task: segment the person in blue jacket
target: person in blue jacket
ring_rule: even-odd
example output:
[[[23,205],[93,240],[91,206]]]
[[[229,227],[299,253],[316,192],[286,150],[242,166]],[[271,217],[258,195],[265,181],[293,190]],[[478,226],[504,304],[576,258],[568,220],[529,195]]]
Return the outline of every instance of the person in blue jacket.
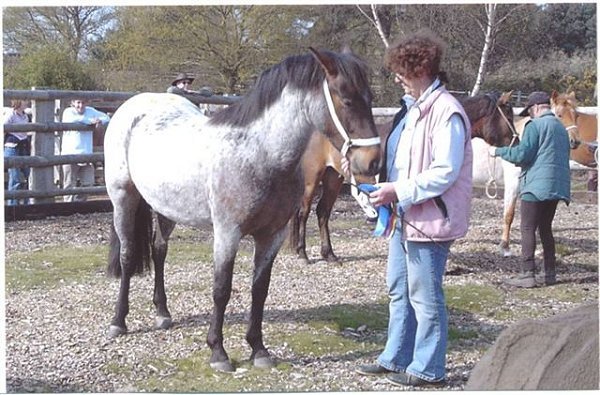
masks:
[[[517,277],[505,280],[505,284],[525,288],[531,288],[537,285],[551,285],[556,283],[556,268],[555,241],[553,236],[552,225],[558,203],[561,199],[568,205],[570,201],[570,175],[569,158],[570,150],[568,133],[558,118],[551,112],[549,95],[545,92],[534,92],[529,95],[526,107],[519,115],[524,116],[530,115],[531,119],[525,126],[522,138],[518,145],[510,147],[490,147],[491,156],[498,156],[522,168],[520,176],[522,271]],[[536,244],[536,230],[538,230],[543,249],[543,268],[536,276],[536,269],[534,255]]]

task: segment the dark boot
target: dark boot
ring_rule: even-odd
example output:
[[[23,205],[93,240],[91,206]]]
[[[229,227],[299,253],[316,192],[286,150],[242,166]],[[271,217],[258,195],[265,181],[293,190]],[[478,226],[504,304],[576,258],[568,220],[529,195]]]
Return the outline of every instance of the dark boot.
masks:
[[[544,270],[539,273],[535,275],[536,282],[541,285],[545,285],[547,286],[556,284],[557,281],[556,278],[555,259],[544,259]]]
[[[527,271],[520,273],[517,277],[504,280],[504,283],[511,286],[522,288],[532,288],[536,286],[536,282],[535,275],[533,271]]]

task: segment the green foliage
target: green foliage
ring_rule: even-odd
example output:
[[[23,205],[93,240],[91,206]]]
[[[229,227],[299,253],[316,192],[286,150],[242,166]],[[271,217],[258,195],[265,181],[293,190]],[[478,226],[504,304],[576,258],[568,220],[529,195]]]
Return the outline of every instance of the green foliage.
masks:
[[[12,66],[5,69],[4,87],[8,89],[29,89],[32,87],[42,87],[51,89],[74,90],[94,90],[100,88],[97,84],[85,65],[73,60],[66,50],[59,47],[50,46],[35,51],[27,52]]]
[[[7,7],[3,15],[5,48],[18,51],[23,57],[14,66],[5,58],[5,87],[28,89],[35,84],[60,89],[78,89],[103,88],[119,91],[164,91],[177,72],[184,71],[197,77],[193,87],[211,86],[215,92],[244,94],[262,71],[292,54],[304,53],[309,45],[337,50],[346,43],[370,64],[375,106],[395,106],[402,94],[382,65],[384,45],[379,31],[375,28],[370,6],[363,4],[360,8],[355,5],[227,5],[193,6],[93,7]],[[535,4],[497,4],[496,25],[481,90],[519,90],[525,92],[536,90],[575,90],[581,104],[595,105],[596,67],[596,4]],[[433,29],[447,44],[443,67],[450,79],[449,89],[463,91],[471,90],[477,76],[485,36],[486,14],[483,4],[398,4],[377,5],[378,14],[384,36],[391,42],[424,27]],[[69,56],[83,60],[83,64],[72,64],[43,52],[52,52],[57,57]]]
[[[580,52],[572,56],[560,51],[555,51],[539,59],[534,60],[526,58],[519,60],[514,60],[495,71],[487,79],[483,86],[483,90],[496,89],[506,91],[516,89],[526,92],[537,90],[544,90],[550,92],[555,89],[560,92],[575,91],[581,105],[591,105],[595,102],[594,93],[596,85],[596,64],[597,60],[595,51]]]

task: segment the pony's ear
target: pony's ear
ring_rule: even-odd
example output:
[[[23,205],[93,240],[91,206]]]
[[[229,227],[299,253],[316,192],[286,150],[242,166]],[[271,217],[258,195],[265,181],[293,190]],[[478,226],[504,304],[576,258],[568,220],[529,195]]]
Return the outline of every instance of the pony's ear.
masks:
[[[551,102],[556,102],[558,96],[558,92],[556,90],[552,90],[551,95]]]
[[[345,43],[341,49],[341,53],[346,54],[354,55],[354,53],[351,48],[349,44],[347,43]]]
[[[316,49],[310,46],[309,49],[313,55],[317,60],[323,68],[325,72],[328,76],[333,77],[337,76],[338,72],[337,66],[335,60],[330,52],[326,51],[321,51]]]
[[[508,92],[504,92],[501,96],[499,100],[499,102],[503,104],[508,103],[509,103],[512,97],[513,90],[512,92],[512,90]]]
[[[576,98],[575,93],[576,92],[573,91],[569,92],[567,96],[571,97],[574,101]]]

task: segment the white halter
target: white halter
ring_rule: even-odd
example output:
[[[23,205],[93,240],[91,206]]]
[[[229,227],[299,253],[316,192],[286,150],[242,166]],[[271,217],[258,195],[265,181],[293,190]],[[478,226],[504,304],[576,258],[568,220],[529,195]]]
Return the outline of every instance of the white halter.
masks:
[[[344,139],[344,143],[340,151],[343,156],[345,157],[350,147],[355,146],[364,146],[379,145],[381,141],[379,136],[371,138],[351,140],[348,135],[340,121],[336,113],[328,86],[326,78],[323,82],[323,88],[329,112],[338,131],[343,138]]]

